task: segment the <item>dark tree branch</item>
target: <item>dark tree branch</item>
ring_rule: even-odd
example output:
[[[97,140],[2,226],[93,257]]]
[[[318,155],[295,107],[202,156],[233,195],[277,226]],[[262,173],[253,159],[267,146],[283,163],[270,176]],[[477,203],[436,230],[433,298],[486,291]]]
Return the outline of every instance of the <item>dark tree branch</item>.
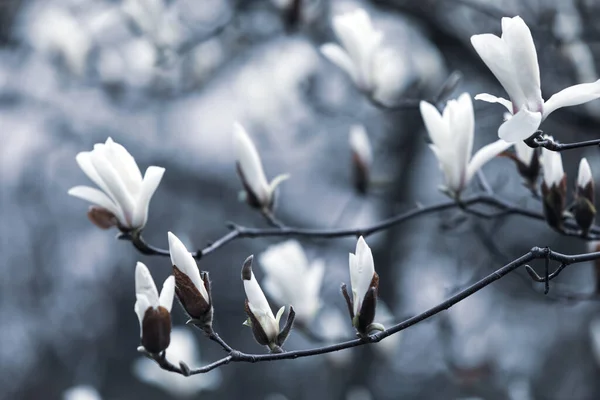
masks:
[[[586,147],[596,146],[600,146],[600,139],[597,139],[585,141],[570,143],[559,143],[551,139],[542,136],[542,132],[538,131],[535,135],[524,141],[529,147],[533,148],[537,148],[542,147],[552,151],[559,152],[574,149]]]
[[[141,352],[158,363],[161,368],[187,376],[206,372],[232,362],[242,362],[253,363],[291,359],[319,355],[373,343],[377,343],[387,337],[406,329],[439,313],[449,308],[517,269],[536,259],[543,259],[547,264],[551,261],[561,262],[561,267],[541,279],[547,284],[557,277],[564,268],[569,265],[600,259],[600,252],[589,253],[574,255],[568,255],[556,252],[548,248],[534,247],[527,253],[452,296],[446,300],[422,313],[407,319],[380,332],[356,339],[317,348],[272,354],[249,354],[238,351],[225,344],[224,348],[231,349],[226,357],[200,368],[190,370],[185,363],[181,362],[179,368],[167,361],[164,355],[153,355],[145,352],[142,348]],[[531,277],[538,281],[539,275],[535,274]]]

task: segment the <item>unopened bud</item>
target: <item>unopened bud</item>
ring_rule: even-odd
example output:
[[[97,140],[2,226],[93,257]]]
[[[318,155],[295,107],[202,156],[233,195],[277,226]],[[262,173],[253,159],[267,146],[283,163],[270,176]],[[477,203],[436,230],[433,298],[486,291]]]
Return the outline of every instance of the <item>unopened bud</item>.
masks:
[[[87,215],[90,221],[95,225],[101,229],[106,230],[118,225],[118,221],[115,215],[106,209],[98,206],[90,206],[88,210]]]
[[[558,186],[554,184],[549,188],[544,181],[542,185],[543,207],[546,220],[549,226],[560,231],[563,229],[563,216],[566,205],[566,175]]]
[[[596,209],[594,203],[595,196],[594,193],[594,184],[589,164],[584,157],[580,162],[578,174],[575,200],[571,208],[571,210],[577,223],[585,235],[587,233],[594,222],[596,213]]]
[[[354,316],[353,324],[357,330],[359,334],[364,335],[368,334],[375,318],[377,302],[377,294],[379,282],[379,278],[377,273],[374,273],[371,283],[362,301],[361,307],[357,315]]]
[[[352,152],[352,161],[354,185],[357,191],[362,194],[366,193],[369,187],[370,175],[370,170],[372,162],[372,151],[370,142],[365,128],[361,125],[355,125],[351,127],[350,132],[349,141]]]
[[[161,353],[163,351],[169,346],[170,342],[171,320],[170,312],[160,305],[157,309],[149,308],[147,309],[142,322],[142,332],[141,343],[148,352],[155,354]]]
[[[211,331],[213,318],[213,309],[211,299],[211,290],[208,272],[203,272],[201,275],[204,287],[208,295],[208,300],[204,298],[198,289],[189,277],[178,269],[177,266],[173,266],[173,271],[176,283],[175,292],[182,306],[186,312],[191,318],[188,322],[197,326],[207,331]]]

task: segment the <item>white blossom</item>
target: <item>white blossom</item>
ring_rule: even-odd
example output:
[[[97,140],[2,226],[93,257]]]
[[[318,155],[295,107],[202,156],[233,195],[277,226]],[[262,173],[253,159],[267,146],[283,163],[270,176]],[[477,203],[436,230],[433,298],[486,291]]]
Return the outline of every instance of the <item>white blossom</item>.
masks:
[[[247,199],[251,205],[260,208],[265,208],[269,209],[273,206],[275,190],[280,183],[288,178],[288,175],[280,175],[268,183],[265,175],[260,157],[253,143],[248,134],[241,124],[235,122],[234,127],[234,145],[237,161],[238,170],[240,174],[246,190]]]
[[[351,149],[358,158],[367,168],[371,165],[373,158],[372,149],[370,141],[366,131],[365,127],[361,125],[353,125],[350,129],[349,137],[349,141]]]
[[[483,34],[471,36],[471,42],[480,57],[502,85],[509,96],[510,100],[487,94],[479,94],[475,98],[483,101],[502,104],[514,117],[504,122],[500,127],[498,133],[500,138],[510,142],[525,140],[536,132],[542,121],[551,113],[559,108],[585,103],[600,97],[600,80],[590,83],[576,85],[565,89],[553,95],[544,103],[541,93],[539,65],[535,45],[530,30],[521,17],[517,16],[512,18],[502,18],[502,36],[498,37],[492,34]]]
[[[359,8],[333,18],[333,30],[342,46],[334,43],[327,43],[321,46],[320,50],[323,55],[347,73],[359,89],[377,99],[386,100],[389,96],[389,86],[395,84],[389,81],[390,72],[388,67],[394,55],[390,50],[382,47],[383,33],[373,27],[370,17],[365,10]]]
[[[560,152],[552,151],[542,147],[542,152],[541,161],[543,168],[543,176],[544,182],[548,188],[551,188],[553,185],[560,186],[562,180],[564,176],[564,171],[562,162],[562,158]],[[549,137],[550,140],[553,140],[552,137]]]
[[[514,142],[515,153],[518,160],[522,162],[526,166],[530,166],[533,160],[533,156],[535,149],[529,146],[522,141]]]
[[[302,323],[308,325],[311,321],[321,306],[321,300],[319,294],[323,278],[325,266],[322,260],[316,260],[309,264],[301,244],[295,240],[290,240],[270,247],[259,256],[259,262],[267,276],[263,281],[263,285],[268,294],[280,305],[292,304],[296,313],[296,318]]]
[[[432,142],[430,147],[438,159],[440,167],[445,176],[445,185],[444,190],[454,197],[459,196],[460,192],[466,187],[474,175],[483,165],[508,148],[511,144],[502,140],[496,141],[481,148],[471,158],[474,136],[474,114],[472,102],[468,93],[464,93],[456,100],[449,100],[442,116],[434,106],[424,101],[420,103],[421,114]]]
[[[120,229],[140,229],[144,227],[148,218],[148,210],[150,201],[161,180],[165,170],[161,167],[153,166],[148,167],[143,178],[135,160],[123,146],[108,138],[105,143],[95,144],[93,151],[81,152],[76,156],[76,160],[82,170],[101,190],[86,186],[77,186],[70,189],[68,193],[97,205],[113,214],[118,219]]]
[[[279,309],[276,318],[273,314],[269,304],[259,284],[254,275],[251,267],[252,263],[252,255],[244,264],[242,271],[242,278],[246,295],[249,310],[260,325],[262,331],[266,337],[268,343],[259,343],[265,345],[275,343],[280,331],[280,320],[286,307],[284,305]]]
[[[586,158],[582,158],[580,162],[578,171],[577,180],[577,186],[581,188],[585,188],[592,180],[592,175],[590,166]]]
[[[358,315],[361,309],[364,298],[371,287],[371,284],[375,275],[374,262],[371,250],[362,236],[357,241],[355,253],[349,253],[349,267],[352,292],[352,301],[354,316]]]
[[[87,385],[79,385],[70,388],[66,390],[63,394],[63,400],[102,400],[102,398],[98,392],[94,387]]]
[[[172,264],[178,268],[183,273],[188,276],[205,301],[210,303],[210,299],[202,279],[200,275],[200,271],[194,259],[183,243],[172,233],[168,231],[169,251]]]
[[[220,370],[213,370],[205,374],[200,374],[193,377],[193,379],[161,369],[155,362],[146,357],[142,357],[134,361],[133,368],[133,372],[139,380],[148,384],[156,386],[173,396],[182,398],[194,396],[203,391],[216,389],[220,384],[222,379]],[[174,327],[171,334],[171,343],[166,350],[166,360],[177,366],[181,360],[191,366],[203,365],[197,341],[197,337],[192,333],[189,327]]]

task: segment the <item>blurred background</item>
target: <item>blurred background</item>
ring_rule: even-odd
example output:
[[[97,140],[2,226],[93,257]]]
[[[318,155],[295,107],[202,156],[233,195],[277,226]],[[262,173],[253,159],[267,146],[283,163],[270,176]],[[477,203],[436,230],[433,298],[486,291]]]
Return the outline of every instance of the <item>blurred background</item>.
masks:
[[[263,218],[237,199],[241,185],[236,175],[231,123],[242,122],[260,150],[268,178],[287,172],[292,177],[279,188],[276,214],[286,225],[317,228],[362,227],[417,206],[445,200],[437,188],[443,182],[417,109],[388,111],[374,106],[357,90],[346,74],[319,54],[319,45],[336,40],[331,29],[331,17],[362,6],[397,58],[392,82],[401,98],[430,99],[453,70],[465,76],[454,92],[505,94],[469,44],[471,34],[500,32],[500,17],[521,15],[531,28],[539,56],[544,99],[566,86],[598,79],[600,2],[589,0],[409,0],[351,1],[305,0],[298,3],[284,0],[1,0],[0,7],[0,343],[0,398],[5,399],[289,399],[550,399],[591,400],[600,398],[600,342],[599,303],[592,301],[565,301],[561,294],[595,292],[593,265],[581,264],[566,269],[546,297],[522,270],[515,272],[441,314],[375,346],[364,346],[333,355],[259,364],[233,363],[208,374],[184,379],[164,372],[138,355],[139,327],[135,312],[134,267],[137,260],[146,263],[159,283],[171,272],[168,258],[141,256],[129,242],[115,240],[116,231],[99,231],[86,217],[88,204],[66,194],[71,186],[91,184],[75,163],[75,155],[110,137],[126,147],[144,171],[150,164],[167,168],[152,202],[145,237],[152,244],[167,248],[167,230],[176,233],[190,249],[199,248],[226,233],[226,221],[266,228]],[[585,242],[560,236],[540,222],[513,217],[489,221],[452,210],[412,221],[368,238],[381,279],[380,298],[391,310],[387,325],[428,308],[537,245],[567,253],[586,252]],[[261,253],[284,239],[265,238],[239,240],[201,260],[200,266],[212,275],[216,330],[234,347],[251,353],[264,353],[246,326],[240,268],[245,256]],[[324,336],[351,338],[353,333],[338,286],[349,283],[347,253],[354,250],[355,238],[300,241],[308,259],[325,262],[321,310],[312,329]],[[555,112],[542,128],[560,141],[597,139],[600,101]],[[186,317],[176,304],[172,353],[194,367],[222,358],[222,349],[185,324]],[[353,188],[348,131],[353,124],[364,124],[374,148],[373,186],[367,195],[358,195]],[[501,197],[541,212],[510,160],[497,158],[484,168],[491,186]],[[494,140],[503,115],[501,107],[476,101],[476,149]],[[568,151],[563,158],[572,188],[579,159],[587,155],[594,173],[600,174],[597,149]],[[320,346],[296,330],[286,344],[288,350]],[[258,265],[255,273],[261,282],[265,274]]]

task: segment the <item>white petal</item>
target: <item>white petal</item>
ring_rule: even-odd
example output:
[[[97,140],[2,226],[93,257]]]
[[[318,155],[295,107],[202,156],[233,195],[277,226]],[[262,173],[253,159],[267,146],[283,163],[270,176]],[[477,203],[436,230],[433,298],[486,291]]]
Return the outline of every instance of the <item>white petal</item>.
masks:
[[[285,310],[285,306],[282,306],[278,311],[275,317],[276,325],[277,325],[277,329],[279,332],[279,326],[281,317],[283,314]]]
[[[420,111],[426,128],[432,141],[438,147],[443,148],[449,144],[451,140],[449,127],[448,125],[438,111],[436,107],[424,101],[420,101]]]
[[[191,254],[180,240],[172,233],[168,232],[169,251],[172,264],[176,266],[183,273],[189,277],[192,282],[206,301],[209,301],[208,294],[201,278],[198,266]]]
[[[450,117],[450,130],[455,143],[456,155],[458,161],[462,167],[461,172],[463,173],[471,157],[474,137],[474,112],[471,98],[468,93],[463,93],[458,97],[455,107],[451,110]]]
[[[477,94],[474,98],[477,100],[484,101],[490,103],[498,103],[502,105],[512,114],[513,110],[513,106],[512,102],[506,99],[499,97],[494,96],[490,94],[484,93],[479,93],[481,94]]]
[[[509,148],[512,144],[501,139],[497,141],[487,145],[483,147],[478,151],[474,155],[469,164],[467,170],[467,174],[466,178],[465,185],[470,181],[476,172],[478,170],[486,163],[495,157],[502,152]]]
[[[333,43],[326,43],[320,47],[321,53],[330,61],[346,72],[350,77],[355,84],[358,84],[358,73],[356,67],[346,51],[338,45]]]
[[[498,134],[500,138],[508,142],[513,143],[518,141],[522,141],[534,134],[539,127],[542,118],[542,114],[538,112],[531,112],[524,107],[510,119],[504,122],[500,127],[498,131]]]
[[[120,208],[103,192],[97,189],[85,186],[77,186],[69,189],[68,194],[72,196],[77,197],[90,202],[108,210],[122,223],[124,222],[124,217]]]
[[[115,142],[109,137],[104,145],[106,150],[105,154],[108,160],[118,172],[130,192],[135,196],[139,192],[142,181],[142,176],[139,168],[135,160],[127,150],[122,145]]]
[[[510,60],[508,50],[504,41],[495,35],[489,34],[483,34],[479,35],[475,35],[471,37],[471,42],[476,51],[487,66],[507,92],[511,100],[519,107],[524,104],[526,99],[522,91],[517,82]]]
[[[135,207],[133,211],[132,224],[131,222],[132,227],[137,228],[144,227],[147,221],[150,201],[157,188],[161,181],[165,171],[163,167],[150,166],[146,170],[137,199],[136,200]]]
[[[463,177],[466,172],[467,165],[463,163],[456,157],[456,153],[453,147],[445,147],[443,150],[434,145],[429,145],[430,148],[438,160],[439,166],[444,175],[446,186],[449,189],[455,192],[461,191],[463,187]]]
[[[356,246],[355,257],[350,256],[350,269],[352,290],[356,295],[356,299],[354,300],[355,314],[357,313],[360,308],[359,306],[363,299],[369,288],[375,272],[373,257],[370,249],[362,236],[358,240]]]
[[[267,316],[270,316],[273,320],[274,318],[272,311],[264,294],[252,271],[250,280],[243,280],[244,287],[247,299],[252,309],[261,311],[263,313]]]
[[[280,184],[290,178],[290,174],[281,174],[277,176],[269,183],[268,189],[270,199],[275,193],[275,191]]]
[[[554,184],[559,185],[564,175],[564,171],[562,161],[561,153],[552,151],[542,147],[542,157],[543,173],[544,181],[549,188]]]
[[[95,388],[91,386],[85,385],[79,385],[70,388],[63,393],[62,400],[102,400],[101,396]]]
[[[372,150],[370,141],[366,131],[365,127],[361,125],[354,125],[350,127],[349,140],[350,146],[353,151],[366,166],[369,166],[372,162]]]
[[[579,84],[566,88],[550,97],[544,104],[543,111],[544,118],[554,111],[559,108],[582,104],[596,99],[600,97],[600,79],[592,83]]]
[[[146,266],[139,261],[136,266],[135,275],[136,297],[136,301],[134,309],[138,317],[140,325],[140,336],[144,315],[148,308],[156,308],[159,304],[159,299],[157,289],[150,273]]]
[[[170,313],[172,306],[173,301],[175,286],[175,279],[173,275],[170,275],[165,281],[162,288],[159,299],[159,305],[167,309]]]
[[[534,154],[534,149],[529,146],[522,141],[518,141],[514,143],[515,148],[515,152],[518,159],[526,165],[529,166],[532,160],[533,152]]]
[[[99,147],[91,153],[91,162],[101,178],[108,188],[108,191],[112,196],[117,204],[119,204],[123,211],[127,223],[123,225],[130,226],[132,221],[131,220],[135,204],[133,199],[114,167],[107,161],[102,148]]]
[[[268,205],[270,202],[270,197],[269,186],[267,182],[259,155],[254,145],[246,131],[239,123],[234,123],[234,144],[237,160],[247,182],[254,194],[263,205]]]
[[[529,29],[521,17],[517,16],[513,18],[502,18],[502,39],[506,44],[515,79],[526,99],[528,109],[532,111],[539,111],[543,101],[541,96],[539,67],[535,45],[531,33]]]
[[[76,155],[76,160],[78,164],[84,173],[103,191],[116,203],[116,201],[110,192],[109,188],[100,176],[93,165],[91,158],[91,152],[81,152]]]
[[[577,184],[579,187],[584,188],[588,183],[592,182],[592,175],[590,166],[586,158],[582,158],[580,162],[578,171]]]

